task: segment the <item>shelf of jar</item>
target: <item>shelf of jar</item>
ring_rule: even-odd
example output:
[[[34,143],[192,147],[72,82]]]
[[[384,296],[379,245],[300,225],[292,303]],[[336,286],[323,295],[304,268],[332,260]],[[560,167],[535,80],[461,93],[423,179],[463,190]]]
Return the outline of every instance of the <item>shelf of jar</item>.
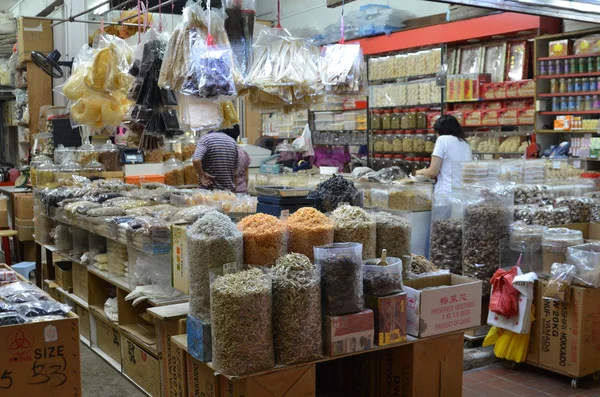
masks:
[[[598,92],[577,92],[557,93],[548,93],[538,94],[538,97],[562,97],[575,96],[600,95],[600,91]]]
[[[587,134],[600,133],[600,131],[598,130],[547,130],[544,129],[540,130],[535,130],[536,133],[542,133],[553,134],[551,133],[558,134],[567,134],[572,133]]]
[[[321,133],[325,132],[326,133],[330,132],[345,133],[352,133],[354,132],[365,133],[369,130],[330,130],[320,129],[316,129],[312,131]]]
[[[600,56],[600,53],[591,53],[589,54],[578,54],[562,56],[542,57],[538,57],[538,61],[555,60],[560,60],[578,58],[582,58],[595,57]]]
[[[388,84],[401,83],[422,80],[430,79],[436,77],[436,73],[427,74],[414,76],[397,77],[385,79],[381,79],[373,80],[369,79],[369,85],[377,85]]]
[[[598,77],[600,76],[600,72],[593,72],[589,73],[577,73],[571,74],[549,75],[545,75],[541,76],[539,75],[535,78],[542,79],[547,79],[564,78],[568,78],[589,77]]]
[[[597,110],[574,111],[544,111],[538,112],[538,114],[543,115],[587,115],[600,114],[600,109],[595,109]]]
[[[500,101],[521,100],[534,99],[534,97],[532,96],[516,96],[516,97],[494,98],[483,98],[467,100],[458,100],[460,101],[448,100],[444,103],[446,104],[455,104],[468,103],[491,102]]]
[[[370,111],[377,110],[384,110],[403,109],[424,108],[440,108],[444,104],[440,103],[432,103],[430,104],[411,105],[393,106],[374,106],[369,108]]]
[[[464,125],[460,126],[463,128],[496,128],[503,127],[507,128],[524,127],[532,127],[533,123],[529,124],[516,124],[496,125]]]

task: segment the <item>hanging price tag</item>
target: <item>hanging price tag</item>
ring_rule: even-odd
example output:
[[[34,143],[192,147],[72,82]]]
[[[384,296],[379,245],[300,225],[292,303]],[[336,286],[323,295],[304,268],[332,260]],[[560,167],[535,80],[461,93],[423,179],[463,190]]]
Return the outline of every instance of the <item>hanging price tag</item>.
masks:
[[[237,263],[233,262],[231,263],[227,263],[223,265],[223,273],[224,275],[237,272]]]
[[[575,160],[573,163],[573,167],[579,169],[581,169],[581,160]]]
[[[553,168],[556,169],[560,169],[561,167],[561,161],[553,161]]]

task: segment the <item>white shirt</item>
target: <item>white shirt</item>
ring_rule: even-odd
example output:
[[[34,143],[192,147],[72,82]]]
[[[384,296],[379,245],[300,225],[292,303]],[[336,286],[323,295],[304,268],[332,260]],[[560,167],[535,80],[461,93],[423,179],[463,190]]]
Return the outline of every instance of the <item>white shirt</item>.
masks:
[[[442,159],[442,164],[438,175],[434,193],[437,194],[444,194],[452,192],[452,163],[455,161],[468,161],[472,160],[472,151],[470,145],[465,141],[460,140],[456,137],[451,135],[442,135],[437,138],[432,155]]]

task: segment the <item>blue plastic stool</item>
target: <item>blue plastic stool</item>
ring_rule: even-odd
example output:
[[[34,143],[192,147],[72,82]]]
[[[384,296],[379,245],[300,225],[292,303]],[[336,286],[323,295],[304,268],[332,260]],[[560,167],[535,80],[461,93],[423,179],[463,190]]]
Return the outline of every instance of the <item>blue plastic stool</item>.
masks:
[[[28,280],[29,280],[29,276],[31,272],[36,270],[35,269],[36,265],[35,262],[19,262],[21,263],[13,264],[11,267],[12,269],[21,275]]]

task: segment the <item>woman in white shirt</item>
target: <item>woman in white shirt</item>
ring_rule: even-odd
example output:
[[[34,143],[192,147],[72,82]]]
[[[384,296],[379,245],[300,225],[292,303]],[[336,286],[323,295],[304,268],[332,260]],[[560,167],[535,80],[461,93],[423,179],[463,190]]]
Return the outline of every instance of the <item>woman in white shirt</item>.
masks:
[[[457,161],[468,161],[472,160],[472,151],[465,139],[464,133],[457,119],[451,115],[444,115],[438,119],[434,126],[437,138],[433,152],[430,166],[426,169],[419,170],[416,174],[426,176],[432,179],[437,178],[437,182],[435,186],[434,194],[443,194],[452,192],[452,162]]]

